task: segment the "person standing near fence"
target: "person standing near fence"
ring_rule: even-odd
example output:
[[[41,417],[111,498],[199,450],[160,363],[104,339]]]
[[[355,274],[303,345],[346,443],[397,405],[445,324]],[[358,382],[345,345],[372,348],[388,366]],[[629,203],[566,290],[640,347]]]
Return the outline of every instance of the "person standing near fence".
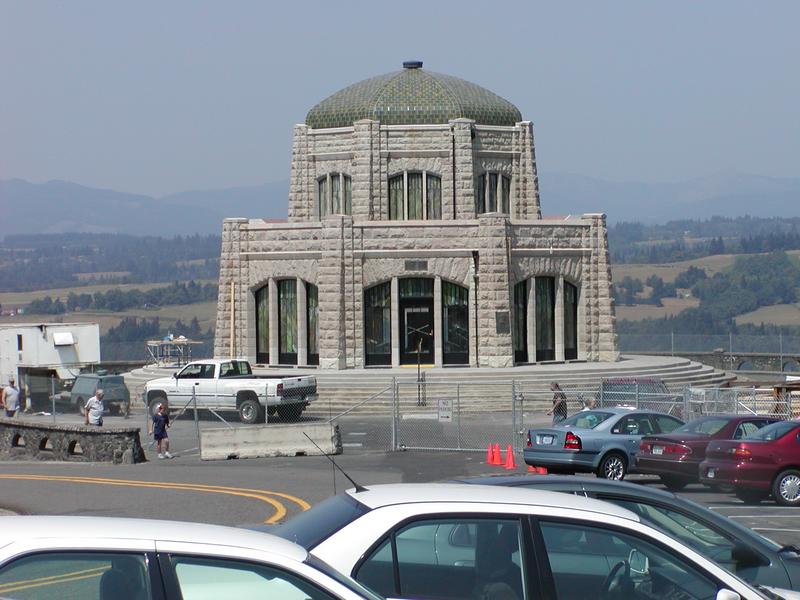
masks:
[[[173,458],[169,451],[169,440],[167,430],[171,426],[169,416],[165,410],[163,403],[158,403],[152,418],[149,434],[152,434],[157,445],[158,459]]]
[[[103,426],[103,416],[105,407],[103,402],[104,392],[102,389],[97,389],[95,395],[88,399],[84,407],[85,425]]]
[[[19,389],[15,383],[15,378],[11,375],[8,385],[3,388],[0,392],[0,405],[4,406],[5,410],[5,416],[10,418],[14,417],[19,409]]]
[[[553,392],[552,407],[547,413],[548,415],[552,415],[552,424],[555,425],[563,421],[567,418],[567,401],[566,396],[557,382],[552,382],[550,388]]]

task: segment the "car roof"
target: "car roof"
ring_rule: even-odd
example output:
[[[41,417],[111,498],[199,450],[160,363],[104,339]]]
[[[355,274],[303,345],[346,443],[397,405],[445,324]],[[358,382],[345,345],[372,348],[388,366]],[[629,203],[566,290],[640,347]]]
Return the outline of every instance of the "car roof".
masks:
[[[457,482],[478,485],[517,486],[540,485],[551,487],[560,484],[567,486],[577,484],[585,487],[587,491],[628,492],[637,496],[670,501],[681,500],[674,493],[659,489],[654,489],[642,484],[623,481],[617,481],[572,475],[551,474],[545,475],[530,475],[519,474],[515,475],[489,475],[464,478],[453,481]]]
[[[356,500],[371,509],[375,509],[386,506],[421,503],[488,503],[533,505],[547,507],[572,509],[615,516],[638,522],[638,516],[626,509],[590,498],[567,495],[557,492],[488,485],[469,485],[461,483],[451,482],[450,483],[398,484],[386,484],[370,486],[360,492],[353,489],[347,490],[348,494]]]
[[[165,541],[216,545],[245,548],[268,552],[298,561],[304,561],[308,556],[306,551],[300,546],[271,534],[216,525],[176,521],[102,517],[72,516],[4,516],[0,530],[0,547],[21,540],[31,541],[36,539],[65,540],[117,539]]]
[[[609,412],[613,414],[639,414],[643,413],[650,414],[656,413],[661,414],[666,414],[659,411],[647,409],[639,409],[629,406],[609,406],[607,407],[596,407],[590,410],[593,412]],[[579,412],[572,415],[577,414],[581,414]]]

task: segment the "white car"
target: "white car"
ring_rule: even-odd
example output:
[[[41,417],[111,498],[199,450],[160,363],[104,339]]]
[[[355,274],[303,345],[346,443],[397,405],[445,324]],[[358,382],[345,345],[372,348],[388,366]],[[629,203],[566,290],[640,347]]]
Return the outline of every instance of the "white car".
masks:
[[[642,599],[719,600],[775,598],[769,590],[754,588],[685,545],[644,524],[629,510],[594,499],[546,491],[451,483],[445,484],[392,484],[353,489],[323,502],[268,531],[296,542],[327,563],[384,596],[446,600],[525,600],[543,598],[590,600]]]
[[[218,526],[168,521],[114,518],[25,516],[21,517],[0,517],[0,598],[27,600],[77,599],[86,600],[274,600],[382,600],[377,596],[308,554],[303,548],[276,537],[246,530]]]

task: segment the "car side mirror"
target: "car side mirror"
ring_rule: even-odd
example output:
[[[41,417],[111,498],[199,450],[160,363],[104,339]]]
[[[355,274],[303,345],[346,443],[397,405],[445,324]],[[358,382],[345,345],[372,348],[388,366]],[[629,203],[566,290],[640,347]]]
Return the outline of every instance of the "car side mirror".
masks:
[[[637,575],[645,578],[649,573],[649,558],[645,555],[635,549],[632,549],[629,554],[628,561],[630,571],[632,575]]]
[[[737,593],[729,589],[723,587],[723,589],[718,590],[714,600],[741,600],[741,596]]]
[[[747,568],[765,566],[769,564],[765,557],[764,557],[750,547],[740,544],[735,544],[731,551],[731,556],[733,560],[739,568]]]

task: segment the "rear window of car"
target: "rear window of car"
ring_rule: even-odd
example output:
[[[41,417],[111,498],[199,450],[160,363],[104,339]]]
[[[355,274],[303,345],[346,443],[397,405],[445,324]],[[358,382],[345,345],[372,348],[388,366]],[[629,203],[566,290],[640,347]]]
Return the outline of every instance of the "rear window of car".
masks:
[[[704,417],[690,422],[674,430],[674,432],[714,435],[725,427],[730,420],[716,417]]]
[[[561,426],[568,426],[572,428],[587,429],[593,429],[607,419],[614,415],[613,413],[594,410],[589,411],[582,411],[573,415],[560,423]]]
[[[120,386],[124,385],[124,378],[121,376],[105,376],[101,378],[101,385],[108,387],[111,386]]]
[[[751,434],[741,439],[748,439],[770,441],[778,439],[790,432],[800,427],[800,422],[781,421],[768,425]]]
[[[298,544],[306,549],[310,550],[337,531],[369,511],[367,507],[354,499],[348,494],[339,494],[328,499],[297,515],[281,524],[269,529],[269,533],[276,535]]]

